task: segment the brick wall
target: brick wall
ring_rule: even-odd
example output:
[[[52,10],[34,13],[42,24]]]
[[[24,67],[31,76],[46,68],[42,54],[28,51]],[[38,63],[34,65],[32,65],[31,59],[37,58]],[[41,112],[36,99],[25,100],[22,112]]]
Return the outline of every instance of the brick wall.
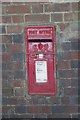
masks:
[[[80,74],[78,74],[78,66],[80,69],[80,45],[78,31],[80,29],[78,26],[78,22],[80,18],[80,12],[79,10],[80,6],[79,2],[63,2],[59,3],[47,2],[32,3],[26,2],[13,2],[9,3],[7,2],[3,2],[2,5],[2,88],[3,86],[2,93],[2,110],[3,118],[77,118],[79,114],[78,107],[78,98],[79,100],[78,91],[78,77],[80,77]],[[28,93],[27,76],[25,58],[25,39],[24,28],[29,24],[52,24],[56,26],[56,58],[57,62],[56,75],[57,89],[57,93],[55,96],[51,95],[48,96],[44,95],[45,96],[37,95],[29,96]],[[1,20],[1,16],[0,14],[0,18]],[[1,38],[1,33],[0,36]]]

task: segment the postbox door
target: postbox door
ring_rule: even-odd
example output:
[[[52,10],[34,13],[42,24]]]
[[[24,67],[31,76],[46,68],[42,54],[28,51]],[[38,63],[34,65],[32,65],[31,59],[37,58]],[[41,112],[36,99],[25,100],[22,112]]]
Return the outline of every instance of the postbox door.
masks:
[[[54,66],[55,62],[54,55],[54,44],[55,44],[53,39],[54,35],[53,33],[54,31],[54,27],[38,27],[32,26],[34,27],[28,27],[26,33],[27,33],[26,42],[27,49],[26,50],[27,67],[28,71],[28,86],[29,94],[55,94],[56,92],[56,83],[54,75],[54,68],[55,70]]]

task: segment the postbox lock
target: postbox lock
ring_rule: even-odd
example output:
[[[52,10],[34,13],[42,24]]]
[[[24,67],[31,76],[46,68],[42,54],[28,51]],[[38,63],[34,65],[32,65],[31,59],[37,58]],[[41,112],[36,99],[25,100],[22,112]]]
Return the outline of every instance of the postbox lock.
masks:
[[[39,54],[39,58],[43,58],[43,54]]]

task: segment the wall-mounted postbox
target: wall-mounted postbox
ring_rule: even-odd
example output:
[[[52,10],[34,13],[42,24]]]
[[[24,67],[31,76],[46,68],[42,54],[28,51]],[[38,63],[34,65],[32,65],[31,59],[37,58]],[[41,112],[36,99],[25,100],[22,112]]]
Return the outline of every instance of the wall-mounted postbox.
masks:
[[[55,51],[55,27],[53,26],[28,26],[26,29],[26,57],[28,77],[28,89],[29,94],[55,94],[56,92],[56,83],[54,75],[55,67],[55,55],[54,57]]]

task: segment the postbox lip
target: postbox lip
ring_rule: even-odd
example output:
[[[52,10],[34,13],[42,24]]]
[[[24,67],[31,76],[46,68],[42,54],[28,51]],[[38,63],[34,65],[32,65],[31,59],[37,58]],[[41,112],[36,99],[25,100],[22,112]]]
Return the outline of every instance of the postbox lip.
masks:
[[[49,26],[45,25],[39,25],[41,26],[37,25],[29,25],[25,27],[25,31],[27,31],[27,29],[32,28],[51,28],[56,29],[56,26],[52,25],[47,25]]]
[[[45,25],[39,25],[41,26],[37,25],[39,26],[35,25],[29,25],[31,26],[26,26],[25,31],[26,36],[24,37],[28,38],[28,36],[30,36],[27,32],[28,30],[33,29],[34,32],[35,30],[35,32],[39,30],[44,30],[45,28],[45,30],[49,29],[54,32],[48,34],[50,34],[51,35],[48,39],[54,39],[51,37],[54,37],[55,39],[56,30],[54,25],[47,25],[49,26]],[[48,36],[45,35],[47,35],[47,34],[46,32],[44,36],[45,36],[47,37],[46,38],[46,40]],[[40,37],[36,38],[37,39]],[[44,39],[45,39],[45,37],[43,38]],[[38,34],[37,36],[39,36]],[[27,34],[26,35],[26,33],[27,33]],[[40,33],[39,32],[39,34],[40,34]],[[34,33],[34,35],[35,35],[35,34]],[[52,34],[53,34],[54,35],[52,35]],[[42,35],[42,37],[43,37],[43,36]],[[31,40],[31,37],[30,38]],[[33,40],[33,37],[32,38]],[[34,39],[35,39],[35,38],[34,37]],[[41,39],[42,39],[42,38],[41,38]]]
[[[56,32],[56,27],[57,25],[52,24],[54,23],[41,23],[43,24],[35,23],[37,24],[31,23],[33,24],[27,24],[25,28],[24,29],[26,33],[28,27],[29,28],[35,28],[33,27],[38,28],[51,28],[51,27],[55,29]]]

